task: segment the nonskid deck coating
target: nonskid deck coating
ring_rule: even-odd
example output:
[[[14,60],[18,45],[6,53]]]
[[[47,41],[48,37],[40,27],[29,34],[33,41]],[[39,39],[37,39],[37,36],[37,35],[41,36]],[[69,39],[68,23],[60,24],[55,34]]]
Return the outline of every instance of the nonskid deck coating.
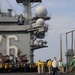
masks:
[[[32,72],[33,73],[0,73],[0,75],[53,75],[51,74],[46,73],[44,74],[40,74]],[[67,73],[59,74],[57,75],[75,75],[75,72],[71,73]]]

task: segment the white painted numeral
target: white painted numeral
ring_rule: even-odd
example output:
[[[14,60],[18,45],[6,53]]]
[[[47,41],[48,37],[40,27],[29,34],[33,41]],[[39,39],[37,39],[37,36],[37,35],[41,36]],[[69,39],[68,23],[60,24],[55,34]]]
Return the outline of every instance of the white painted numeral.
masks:
[[[8,35],[7,38],[7,50],[6,51],[7,55],[10,55],[9,52],[10,49],[14,49],[15,51],[15,57],[17,57],[18,47],[17,48],[14,44],[14,46],[10,46],[10,39],[13,39],[17,41],[18,39],[19,38],[15,35]]]

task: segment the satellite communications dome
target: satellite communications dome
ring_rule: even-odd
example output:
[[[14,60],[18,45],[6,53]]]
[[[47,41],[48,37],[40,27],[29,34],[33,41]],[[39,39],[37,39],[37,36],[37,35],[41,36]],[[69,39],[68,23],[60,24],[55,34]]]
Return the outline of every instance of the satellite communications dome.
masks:
[[[40,17],[47,16],[47,9],[45,7],[41,6],[40,6],[36,8],[35,11],[35,15],[36,17]]]
[[[36,25],[43,26],[44,26],[45,22],[44,19],[40,18],[36,21]]]

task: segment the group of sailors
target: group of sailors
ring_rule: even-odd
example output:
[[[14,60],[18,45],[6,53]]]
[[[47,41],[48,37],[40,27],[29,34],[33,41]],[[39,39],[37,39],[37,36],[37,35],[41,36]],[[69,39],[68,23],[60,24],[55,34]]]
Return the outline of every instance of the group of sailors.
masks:
[[[26,72],[27,68],[28,70],[28,72],[35,72],[33,71],[38,72],[38,74],[44,73],[48,71],[49,74],[53,73],[53,75],[58,75],[58,71],[59,69],[60,73],[64,73],[62,72],[66,71],[66,64],[65,67],[61,60],[57,61],[56,57],[55,56],[53,61],[50,59],[49,58],[46,62],[44,61],[39,60],[35,63],[28,63],[28,61],[26,55],[22,55],[17,57],[12,56],[14,55],[7,56],[9,55],[3,56],[0,52],[0,72]],[[70,63],[70,66],[72,66],[72,68],[70,68],[70,70],[74,68],[75,68],[75,55]]]
[[[38,70],[38,74],[45,73],[46,70],[45,70],[47,66],[48,71],[49,75],[51,72],[52,62],[50,58],[49,60],[46,61],[48,62],[46,62],[39,60],[36,62],[37,70]]]
[[[58,75],[58,73],[63,74],[61,73],[67,72],[67,67],[67,64],[64,64],[62,61],[62,60],[57,61],[57,58],[55,56],[53,61],[50,59],[46,62],[40,60],[39,59],[36,63],[38,74],[45,73],[45,72],[47,68],[48,74],[52,74],[51,73],[54,75]],[[72,71],[74,69],[75,69],[75,55],[69,64],[68,63],[69,67],[71,68],[68,68],[69,69]],[[75,70],[74,70],[74,71],[75,71]]]
[[[9,72],[14,71],[24,71],[25,67],[24,67],[28,61],[26,57],[26,55],[18,56],[20,57],[15,57],[12,55],[8,56],[10,55],[3,56],[0,52],[0,72],[7,72],[11,71]]]

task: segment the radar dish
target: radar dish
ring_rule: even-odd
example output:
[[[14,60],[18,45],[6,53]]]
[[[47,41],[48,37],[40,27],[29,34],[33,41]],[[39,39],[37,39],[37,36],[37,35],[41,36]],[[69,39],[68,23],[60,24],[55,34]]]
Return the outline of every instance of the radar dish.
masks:
[[[44,19],[40,18],[36,21],[36,25],[40,26],[44,26],[45,22]]]
[[[41,6],[40,6],[36,8],[35,11],[35,16],[38,17],[43,17],[47,16],[47,9],[45,7]]]

